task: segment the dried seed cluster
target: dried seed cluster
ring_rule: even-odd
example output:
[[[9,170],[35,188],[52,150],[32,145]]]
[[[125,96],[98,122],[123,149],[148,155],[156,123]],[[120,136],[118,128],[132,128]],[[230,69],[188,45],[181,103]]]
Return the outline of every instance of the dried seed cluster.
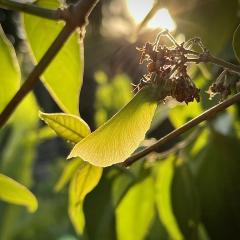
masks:
[[[138,51],[140,51],[140,64],[146,63],[147,69],[147,74],[145,74],[138,85],[135,85],[136,89],[139,90],[147,84],[151,84],[156,86],[161,89],[160,100],[164,100],[168,96],[174,97],[177,101],[182,102],[188,103],[194,101],[194,99],[198,102],[200,101],[199,90],[194,83],[190,77],[187,72],[187,65],[191,62],[199,63],[199,58],[190,58],[191,52],[189,49],[190,46],[197,43],[196,39],[192,39],[179,45],[174,39],[170,33],[165,31],[160,33],[154,43],[147,42],[143,48],[138,48]],[[160,37],[164,35],[171,41],[173,46],[169,47],[160,44]]]
[[[227,98],[232,92],[232,91],[236,91],[239,92],[240,88],[240,80],[238,79],[231,79],[234,77],[226,70],[224,70],[218,77],[214,83],[210,86],[208,92],[210,96],[210,99],[217,94],[220,94],[221,98],[221,101]]]

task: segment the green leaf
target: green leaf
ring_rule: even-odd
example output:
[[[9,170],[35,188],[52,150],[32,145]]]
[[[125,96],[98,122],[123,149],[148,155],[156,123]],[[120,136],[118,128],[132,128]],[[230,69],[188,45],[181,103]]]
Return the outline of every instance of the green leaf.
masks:
[[[240,163],[239,159],[240,153],[239,142],[239,138],[225,136],[212,131],[209,136],[209,141],[203,153],[199,156],[200,166],[196,178],[197,188],[200,197],[201,211],[201,218],[211,239],[216,239],[220,240],[229,239],[234,239],[238,236],[240,236],[240,228],[239,230],[240,222],[240,191],[239,193],[240,185]]]
[[[133,153],[133,152],[144,139],[146,133],[150,126],[157,104],[153,99],[152,88],[144,88],[124,107],[102,126],[75,145],[68,158],[80,156],[83,160],[95,165],[105,167],[122,162]]]
[[[141,240],[145,239],[150,227],[154,217],[154,191],[152,178],[148,177],[142,181],[133,186],[127,193],[118,206],[116,210],[117,232],[117,240]]]
[[[240,23],[234,33],[233,38],[233,47],[234,53],[238,61],[240,62]]]
[[[42,78],[44,84],[61,109],[66,112],[78,115],[79,113],[79,96],[83,78],[83,49],[82,42],[80,42],[79,33],[75,32],[66,42],[63,47],[45,71]],[[36,63],[41,59],[44,54],[58,34],[64,25],[63,22],[52,21],[30,15],[24,14],[24,26],[26,33],[28,42],[32,51],[33,57]],[[48,8],[56,9],[59,5],[57,0],[38,0],[35,4]]]
[[[29,212],[35,212],[37,209],[38,205],[37,200],[33,194],[24,186],[12,179],[4,175],[0,174],[0,199],[7,202],[15,204],[20,205],[26,206],[28,208]]]
[[[74,143],[76,143],[83,139],[85,137],[91,132],[89,127],[86,122],[79,117],[73,115],[61,113],[51,114],[44,113],[40,112],[39,117],[47,124],[60,136]]]
[[[188,121],[202,113],[202,110],[200,104],[196,102],[192,102],[187,105],[184,104],[180,104],[169,110],[169,117],[174,126],[177,128],[181,126]]]
[[[96,167],[87,163],[83,162],[82,162],[71,181],[69,191],[69,209],[68,207],[69,216],[74,227],[76,232],[81,235],[83,232],[84,227],[85,223],[85,218],[83,212],[83,206],[82,208],[84,198],[89,192],[93,190],[100,180],[100,179],[102,175],[102,168]]]
[[[73,202],[72,203],[70,199],[70,201],[68,209],[68,214],[71,221],[77,234],[80,235],[82,235],[84,230],[85,224],[85,218],[83,210],[83,201],[79,201],[77,204]],[[70,191],[73,191],[73,187],[72,188],[71,186]]]
[[[197,195],[195,182],[191,170],[190,172],[189,164],[182,159],[178,158],[176,163],[174,172],[174,176],[172,180],[172,189],[171,193],[172,201],[172,205],[173,211],[178,223],[179,228],[184,236],[184,239],[193,240],[198,239],[199,226],[200,216],[200,212],[198,195]]]
[[[159,216],[162,222],[163,223],[172,239],[176,240],[180,240],[184,239],[184,238],[178,226],[178,224],[175,217],[173,212],[171,191],[174,172],[175,157],[171,155],[165,160],[159,164],[157,165],[156,172],[156,178],[155,182],[156,190],[155,189],[156,204]]]
[[[0,25],[0,60],[1,58],[0,71],[1,75],[0,76],[0,111],[4,110],[3,109],[19,88],[21,76],[20,69],[17,60],[15,52],[13,47],[9,40],[6,37]]]
[[[74,159],[72,159],[72,160],[68,162],[64,168],[63,172],[55,186],[54,189],[57,192],[61,190],[70,180],[75,172],[82,163],[82,160],[78,158]]]

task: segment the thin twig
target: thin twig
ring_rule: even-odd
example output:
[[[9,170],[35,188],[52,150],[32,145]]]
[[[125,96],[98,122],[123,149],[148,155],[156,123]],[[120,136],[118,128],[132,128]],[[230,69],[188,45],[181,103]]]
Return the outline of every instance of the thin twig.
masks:
[[[33,70],[27,79],[18,91],[10,101],[0,115],[0,129],[5,124],[11,115],[24,98],[34,87],[45,70],[50,63],[64,44],[73,31],[78,27],[80,27],[82,31],[86,25],[88,21],[88,17],[95,6],[99,0],[81,0],[72,6],[68,9],[70,14],[67,19],[68,20],[66,24],[47,51]]]
[[[169,154],[173,154],[180,151],[181,150],[185,149],[186,147],[190,145],[197,136],[199,133],[201,129],[201,127],[199,127],[185,139],[176,144],[171,148],[168,150],[161,152],[157,155],[157,160],[161,160],[166,158]]]
[[[240,101],[240,93],[237,93],[237,94],[230,98],[214,106],[195,118],[191,120],[179,128],[176,129],[170,133],[163,137],[154,144],[147,148],[146,148],[142,151],[135,154],[130,157],[124,162],[124,166],[129,166],[133,163],[137,161],[150,153],[155,151],[160,146],[181,135],[190,129],[196,126],[202,122],[209,119],[213,118],[217,113],[224,110],[235,103]]]
[[[201,127],[199,127],[185,139],[177,143],[171,148],[162,152],[158,152],[154,161],[157,161],[166,159],[170,154],[174,154],[184,149],[192,143],[195,138],[196,138],[198,134],[201,129]],[[136,160],[129,163],[125,161],[124,163],[119,166],[126,167],[127,167],[131,165],[137,161],[138,161],[138,159],[134,159]]]
[[[0,7],[4,9],[16,11],[20,11],[26,13],[44,18],[54,20],[64,20],[64,14],[61,13],[65,10],[62,9],[59,9],[55,10],[44,8],[33,4],[27,3],[23,3],[15,1],[5,0],[0,0]]]
[[[202,62],[203,63],[211,63],[217,65],[226,69],[230,71],[228,72],[233,72],[239,75],[240,75],[240,66],[238,65],[236,65],[214,56],[208,52],[204,53],[199,53],[195,51],[191,50],[184,49],[186,54],[191,54],[196,57],[198,57],[198,59],[188,59],[191,61],[198,63]]]
[[[209,62],[222,67],[230,71],[231,72],[233,72],[239,75],[240,75],[240,66],[232,64],[232,63],[225,61],[210,54],[208,54],[206,58],[206,62]]]

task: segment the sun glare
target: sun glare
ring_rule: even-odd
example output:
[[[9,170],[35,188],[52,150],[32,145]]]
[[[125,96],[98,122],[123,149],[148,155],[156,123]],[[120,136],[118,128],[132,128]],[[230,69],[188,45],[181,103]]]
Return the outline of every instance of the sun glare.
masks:
[[[148,25],[147,26],[151,28],[161,28],[168,29],[170,31],[174,31],[176,29],[176,25],[169,12],[166,8],[163,8],[159,10],[148,23]]]
[[[126,0],[126,2],[129,13],[133,19],[136,24],[138,24],[141,22],[151,9],[154,3],[154,0]],[[162,8],[157,11],[157,12],[148,23],[147,26],[149,28],[154,28],[152,29],[160,28],[164,28],[170,30],[168,31],[173,31],[176,29],[176,25],[169,12],[166,8]]]
[[[126,2],[129,13],[133,19],[137,24],[140,23],[151,9],[153,5],[154,1],[155,0],[126,0]]]

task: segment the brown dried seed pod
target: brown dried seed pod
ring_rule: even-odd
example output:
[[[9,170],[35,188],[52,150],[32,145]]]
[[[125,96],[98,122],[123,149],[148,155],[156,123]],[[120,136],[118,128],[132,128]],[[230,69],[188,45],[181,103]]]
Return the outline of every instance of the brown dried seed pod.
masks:
[[[151,73],[156,71],[156,66],[155,62],[150,62],[147,66],[148,73],[149,71]]]

